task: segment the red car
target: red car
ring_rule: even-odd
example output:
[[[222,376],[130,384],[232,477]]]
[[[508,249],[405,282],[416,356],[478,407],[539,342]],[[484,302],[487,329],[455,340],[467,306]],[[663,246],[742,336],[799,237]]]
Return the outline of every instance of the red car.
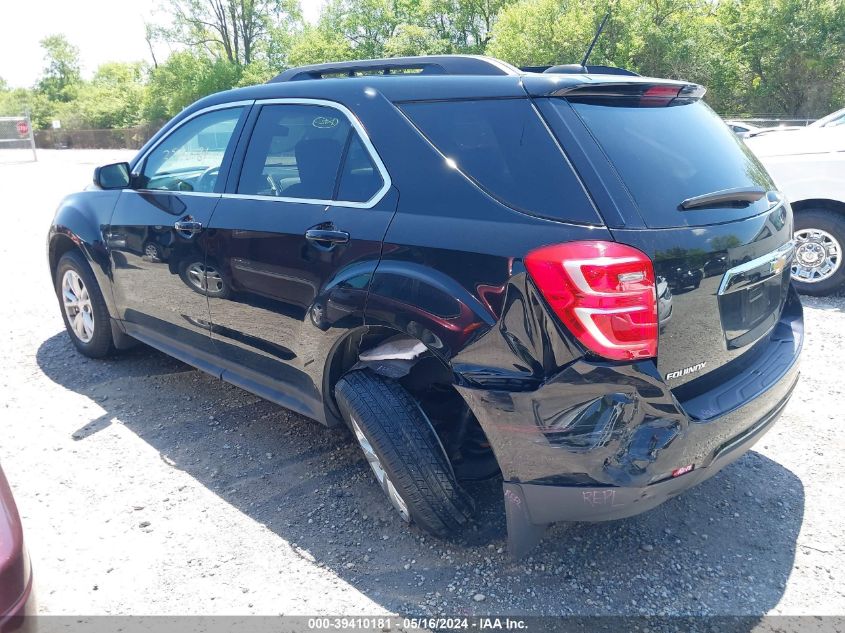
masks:
[[[32,589],[32,575],[29,558],[24,545],[21,521],[9,485],[0,467],[0,633],[9,633],[21,631],[29,631],[33,630],[34,618],[35,610],[34,593]]]

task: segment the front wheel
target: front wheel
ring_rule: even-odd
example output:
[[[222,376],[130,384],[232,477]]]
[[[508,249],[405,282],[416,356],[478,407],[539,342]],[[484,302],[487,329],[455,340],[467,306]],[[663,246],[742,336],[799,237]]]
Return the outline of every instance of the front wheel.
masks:
[[[375,476],[393,507],[404,521],[415,523],[424,530],[439,537],[447,537],[458,532],[469,522],[472,511],[472,499],[459,487],[447,456],[434,429],[417,402],[399,383],[365,370],[357,370],[349,373],[338,382],[335,392],[339,406]]]
[[[69,251],[62,256],[58,263],[55,274],[55,288],[62,310],[62,314],[66,329],[75,347],[83,354],[92,358],[101,358],[114,352],[114,344],[112,336],[109,312],[95,278],[87,262],[79,251]]]
[[[842,265],[842,246],[845,242],[845,216],[835,212],[821,209],[809,209],[795,213],[795,234],[796,250],[791,269],[792,279],[797,290],[804,294],[819,296],[828,294],[840,288],[845,280],[845,269]]]

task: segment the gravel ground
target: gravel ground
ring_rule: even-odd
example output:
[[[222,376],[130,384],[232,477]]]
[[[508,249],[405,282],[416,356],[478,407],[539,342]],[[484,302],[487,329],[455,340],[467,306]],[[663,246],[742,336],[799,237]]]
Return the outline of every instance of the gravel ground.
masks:
[[[845,506],[841,501],[845,448],[841,354],[845,329],[845,296],[805,300],[807,336],[800,384],[778,425],[749,454],[703,485],[645,515],[612,523],[556,525],[530,559],[514,563],[506,557],[501,489],[495,481],[472,489],[480,507],[478,522],[460,542],[434,541],[395,517],[346,431],[331,431],[143,346],[105,362],[88,360],[76,353],[65,334],[45,264],[45,232],[60,196],[85,184],[94,166],[128,156],[124,151],[41,151],[39,163],[19,162],[0,154],[0,204],[8,229],[0,247],[4,288],[0,311],[5,344],[0,353],[3,428],[0,459],[16,495],[34,565],[40,612],[47,614],[624,614],[845,614]]]

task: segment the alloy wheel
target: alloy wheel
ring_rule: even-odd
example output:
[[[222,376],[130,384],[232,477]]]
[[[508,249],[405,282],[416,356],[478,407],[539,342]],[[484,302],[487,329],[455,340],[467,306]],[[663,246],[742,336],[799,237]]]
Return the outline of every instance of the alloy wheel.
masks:
[[[354,417],[350,417],[350,421],[357,440],[364,453],[367,460],[376,478],[393,506],[398,512],[404,521],[410,522],[410,515],[406,503],[397,490],[381,463],[371,444],[362,431]]]
[[[62,299],[65,312],[69,323],[74,333],[81,342],[86,343],[91,341],[94,335],[95,322],[92,303],[88,290],[79,274],[73,270],[67,270],[64,274],[62,280]]]
[[[796,250],[791,269],[793,280],[809,284],[822,282],[835,274],[841,265],[841,246],[838,240],[831,234],[821,229],[809,228],[797,230],[794,234],[796,242]]]

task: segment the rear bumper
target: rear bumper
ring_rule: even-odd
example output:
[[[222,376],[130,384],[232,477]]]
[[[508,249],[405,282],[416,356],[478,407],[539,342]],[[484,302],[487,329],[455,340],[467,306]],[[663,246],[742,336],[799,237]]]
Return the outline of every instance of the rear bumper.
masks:
[[[647,511],[711,477],[745,453],[772,427],[786,405],[797,380],[793,380],[789,393],[775,408],[749,428],[746,432],[731,440],[719,450],[707,466],[695,469],[685,474],[641,487],[585,487],[523,484],[504,482],[505,498],[509,500],[522,499],[532,523],[545,524],[560,521],[600,521],[624,518]]]
[[[798,297],[792,292],[782,317],[768,339],[742,367],[707,390],[679,402],[657,372],[653,361],[622,366],[579,360],[535,390],[524,392],[487,391],[462,388],[462,393],[484,428],[502,469],[510,545],[515,555],[521,555],[537,542],[548,524],[559,521],[601,521],[623,518],[647,511],[710,477],[746,452],[775,422],[787,404],[797,382],[803,335],[803,317]],[[691,466],[693,470],[673,477],[673,471]]]

